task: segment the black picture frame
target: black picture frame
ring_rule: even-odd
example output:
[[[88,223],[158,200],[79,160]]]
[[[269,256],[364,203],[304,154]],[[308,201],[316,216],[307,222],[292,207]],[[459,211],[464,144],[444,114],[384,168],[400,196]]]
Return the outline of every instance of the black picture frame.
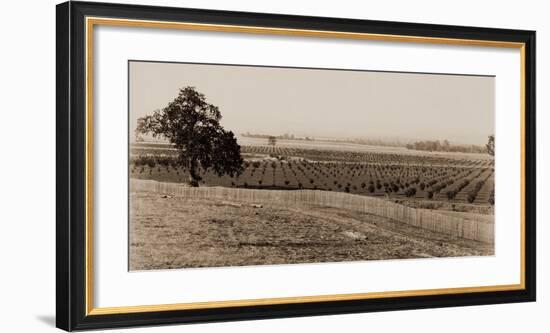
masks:
[[[535,32],[531,31],[362,20],[284,15],[146,6],[79,2],[66,2],[56,6],[56,39],[57,43],[56,66],[56,93],[57,125],[56,162],[56,326],[67,331],[133,326],[291,317],[458,306],[536,301],[536,225],[535,76]],[[356,300],[328,301],[183,310],[90,315],[87,310],[86,279],[86,139],[86,117],[84,112],[86,100],[85,73],[86,69],[85,18],[89,16],[143,20],[150,20],[293,29],[317,30],[391,35],[524,43],[525,66],[524,73],[525,110],[524,114],[525,134],[523,151],[525,155],[524,178],[525,187],[524,200],[524,261],[525,273],[524,289],[497,291],[394,297]]]

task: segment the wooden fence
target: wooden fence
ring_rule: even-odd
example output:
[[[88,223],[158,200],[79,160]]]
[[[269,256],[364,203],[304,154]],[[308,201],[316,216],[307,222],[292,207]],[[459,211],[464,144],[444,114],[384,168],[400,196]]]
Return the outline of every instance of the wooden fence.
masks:
[[[489,243],[494,243],[494,223],[488,223],[484,221],[479,221],[444,215],[432,210],[407,207],[403,205],[382,199],[340,192],[313,190],[268,190],[220,187],[190,187],[175,183],[166,183],[149,180],[142,180],[132,179],[130,185],[132,191],[144,191],[206,199],[211,198],[230,200],[259,204],[273,204],[280,206],[318,205],[358,211],[372,214],[388,218],[421,228],[454,236]]]

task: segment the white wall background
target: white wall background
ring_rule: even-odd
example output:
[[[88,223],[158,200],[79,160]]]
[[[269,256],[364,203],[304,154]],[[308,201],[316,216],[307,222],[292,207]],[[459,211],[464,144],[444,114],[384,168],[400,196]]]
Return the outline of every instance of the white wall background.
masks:
[[[0,262],[2,273],[0,277],[0,328],[6,332],[31,332],[54,331],[55,311],[55,44],[55,1],[28,0],[4,2],[0,11],[0,204]],[[542,132],[550,123],[550,117],[545,111],[549,108],[550,98],[544,93],[550,90],[550,69],[545,59],[550,59],[550,23],[545,1],[471,1],[406,1],[304,1],[288,0],[266,1],[240,0],[189,0],[131,1],[117,0],[124,2],[218,9],[415,22],[525,29],[537,30],[538,140],[538,303],[483,306],[287,319],[133,329],[124,332],[175,332],[184,329],[188,332],[206,332],[309,331],[326,332],[339,330],[356,331],[457,332],[461,333],[483,331],[510,332],[527,331],[541,332],[550,329],[550,321],[547,316],[550,305],[550,289],[545,285],[549,247],[547,241],[550,229],[543,226],[548,210],[547,199],[550,195],[542,189],[550,187],[549,177],[544,177],[545,153],[550,147],[550,132]]]

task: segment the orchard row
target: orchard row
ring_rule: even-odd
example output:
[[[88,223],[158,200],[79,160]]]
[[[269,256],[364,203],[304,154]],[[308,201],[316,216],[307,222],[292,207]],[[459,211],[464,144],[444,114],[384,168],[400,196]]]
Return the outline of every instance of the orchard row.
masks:
[[[346,192],[363,195],[384,196],[392,198],[407,197],[412,199],[433,200],[443,200],[481,204],[494,204],[494,168],[485,164],[477,166],[473,163],[454,165],[426,165],[422,163],[413,163],[409,164],[399,163],[394,164],[370,163],[328,162],[304,160],[284,160],[273,158],[260,160],[245,160],[243,164],[243,172],[237,177],[220,176],[212,172],[201,170],[201,185],[249,188],[282,189],[311,189]],[[174,157],[145,155],[133,158],[130,164],[130,173],[132,178],[149,179],[171,182],[188,182],[188,171],[177,164]]]

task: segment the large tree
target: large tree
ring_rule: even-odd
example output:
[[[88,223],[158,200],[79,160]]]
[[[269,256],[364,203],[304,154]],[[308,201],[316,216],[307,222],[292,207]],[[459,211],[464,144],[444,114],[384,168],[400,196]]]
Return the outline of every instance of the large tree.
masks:
[[[208,103],[204,95],[196,91],[193,86],[180,89],[178,96],[163,109],[154,111],[153,114],[138,119],[136,135],[151,134],[154,138],[165,138],[178,149],[178,163],[189,170],[189,183],[193,186],[198,186],[201,179],[199,170],[212,170],[220,176],[227,174],[231,176],[238,175],[243,171],[240,149],[233,132],[225,130],[220,124],[221,114],[218,107]]]
[[[486,147],[488,154],[494,156],[495,142],[495,140],[494,135],[490,135],[488,138],[488,144],[487,142]]]

